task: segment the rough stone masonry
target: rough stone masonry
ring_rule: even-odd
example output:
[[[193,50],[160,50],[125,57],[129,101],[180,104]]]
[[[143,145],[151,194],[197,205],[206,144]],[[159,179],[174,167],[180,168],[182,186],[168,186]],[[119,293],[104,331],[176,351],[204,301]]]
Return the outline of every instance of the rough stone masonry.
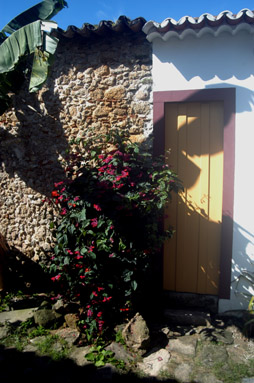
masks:
[[[0,117],[0,231],[6,239],[9,245],[14,247],[34,261],[41,260],[51,250],[52,239],[49,225],[56,214],[51,206],[43,202],[46,196],[50,196],[54,183],[64,179],[64,171],[61,161],[69,147],[69,143],[72,139],[86,137],[88,127],[97,132],[104,132],[114,126],[130,130],[133,140],[143,141],[152,132],[152,79],[151,75],[152,63],[151,47],[142,32],[123,32],[90,39],[81,37],[61,38],[49,78],[45,86],[37,93],[28,93],[27,83],[18,94],[13,96],[13,107]]]

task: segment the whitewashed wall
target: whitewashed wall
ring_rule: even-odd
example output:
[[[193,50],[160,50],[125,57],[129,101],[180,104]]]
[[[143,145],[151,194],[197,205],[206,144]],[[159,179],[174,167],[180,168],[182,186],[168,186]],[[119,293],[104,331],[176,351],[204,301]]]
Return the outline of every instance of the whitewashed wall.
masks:
[[[234,216],[233,255],[231,281],[231,300],[219,300],[219,311],[232,310],[246,308],[250,297],[244,297],[242,293],[254,294],[254,170],[254,55],[254,36],[245,31],[241,31],[235,37],[228,33],[223,33],[217,37],[206,35],[200,38],[189,36],[182,40],[173,38],[166,42],[158,38],[153,41],[153,69],[154,91],[161,91],[194,89],[236,87],[236,110],[235,155]],[[253,283],[248,282],[243,275],[245,270],[253,273]]]

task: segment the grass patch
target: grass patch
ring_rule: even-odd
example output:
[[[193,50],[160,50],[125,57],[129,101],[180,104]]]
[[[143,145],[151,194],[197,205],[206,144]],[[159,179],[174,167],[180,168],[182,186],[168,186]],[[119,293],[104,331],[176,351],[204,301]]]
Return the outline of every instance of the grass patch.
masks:
[[[40,353],[40,354],[44,355],[49,356],[52,360],[57,361],[64,359],[68,356],[70,349],[67,342],[58,336],[56,335],[48,335],[42,339],[35,343],[37,348]]]
[[[248,362],[244,363],[234,363],[230,360],[226,365],[223,363],[216,363],[213,367],[213,371],[215,375],[218,379],[223,381],[225,383],[240,383],[242,379],[242,378],[246,378],[253,377],[254,375],[254,360],[249,360]]]
[[[23,351],[26,346],[31,343],[30,341],[35,338],[39,338],[32,343],[37,347],[39,353],[43,355],[47,355],[54,360],[60,360],[66,358],[69,351],[68,343],[57,335],[51,335],[49,330],[44,328],[43,326],[35,326],[34,319],[30,319],[18,325],[9,324],[8,329],[8,333],[6,337],[0,340],[0,344],[6,347],[15,347],[19,351]]]

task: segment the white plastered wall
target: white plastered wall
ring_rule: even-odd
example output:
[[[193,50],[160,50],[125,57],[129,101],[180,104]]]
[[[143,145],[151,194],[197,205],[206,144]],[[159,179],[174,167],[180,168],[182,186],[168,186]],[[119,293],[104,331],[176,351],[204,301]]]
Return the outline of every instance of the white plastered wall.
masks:
[[[254,37],[246,31],[242,31],[234,36],[226,32],[216,37],[208,34],[200,38],[188,36],[181,40],[173,38],[166,42],[159,38],[153,40],[153,69],[154,91],[170,91],[175,90],[219,88],[232,87],[236,88],[235,172],[234,193],[234,222],[233,245],[231,276],[231,297],[228,301],[224,299],[219,301],[219,312],[247,308],[250,297],[254,292],[254,74]],[[253,273],[253,282],[248,280],[250,273]],[[248,271],[246,279],[245,273],[246,269]]]

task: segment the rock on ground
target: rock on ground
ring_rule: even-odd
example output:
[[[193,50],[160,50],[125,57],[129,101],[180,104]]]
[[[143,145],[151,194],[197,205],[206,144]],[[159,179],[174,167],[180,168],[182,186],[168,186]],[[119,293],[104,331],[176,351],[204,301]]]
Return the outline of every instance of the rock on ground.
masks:
[[[76,363],[76,365],[81,366],[90,365],[91,363],[85,357],[86,354],[89,353],[90,349],[90,346],[88,346],[84,347],[74,348],[68,357]]]
[[[0,319],[0,323],[4,324],[5,322],[14,323],[19,322],[23,322],[29,319],[33,318],[35,311],[38,308],[30,308],[28,309],[24,309],[12,311],[1,312]]]
[[[151,376],[156,376],[161,372],[165,370],[170,359],[170,354],[167,350],[163,349],[160,349],[160,350],[153,353],[143,358],[143,361],[140,363],[138,363],[138,368],[143,372]]]
[[[176,339],[169,340],[169,342],[167,348],[169,351],[173,351],[186,355],[194,357],[196,353],[197,340],[195,337],[191,336],[183,336]]]
[[[139,350],[144,353],[147,348],[149,344],[150,340],[149,330],[145,321],[142,316],[138,313],[127,323],[127,324],[123,330],[122,335],[124,339],[127,346],[134,350]]]
[[[180,382],[187,383],[191,381],[191,378],[192,368],[189,364],[185,363],[181,363],[175,370],[175,372],[174,374],[176,379]]]

